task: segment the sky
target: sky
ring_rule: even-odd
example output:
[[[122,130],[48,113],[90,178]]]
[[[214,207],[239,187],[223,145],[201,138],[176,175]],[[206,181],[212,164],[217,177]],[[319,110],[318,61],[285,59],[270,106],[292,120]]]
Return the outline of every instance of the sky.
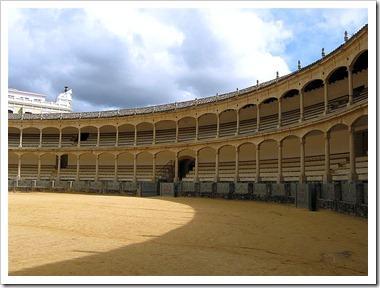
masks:
[[[46,94],[51,102],[67,86],[73,89],[73,110],[76,112],[138,107],[184,101],[233,91],[255,85],[257,80],[262,82],[275,78],[277,70],[281,76],[296,70],[298,60],[305,66],[319,59],[322,46],[327,54],[344,42],[344,30],[351,36],[368,22],[367,9],[263,9],[215,8],[209,9],[149,8],[107,8],[89,7],[60,9],[46,8],[12,8],[8,15],[8,71],[10,88]]]

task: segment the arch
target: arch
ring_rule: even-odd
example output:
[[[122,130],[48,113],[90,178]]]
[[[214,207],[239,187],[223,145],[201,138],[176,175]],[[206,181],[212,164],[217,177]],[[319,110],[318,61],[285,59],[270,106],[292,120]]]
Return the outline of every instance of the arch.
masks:
[[[158,143],[174,143],[176,140],[176,122],[173,120],[162,120],[155,123],[156,131],[156,138],[155,142]]]
[[[156,160],[155,159],[156,169],[156,178],[161,181],[172,182],[173,182],[175,171],[174,172],[175,166],[174,162],[175,160],[175,156],[176,156],[174,152],[169,150],[163,150],[165,151],[160,151],[155,154]]]
[[[351,66],[350,64],[350,69],[352,69],[352,73],[353,95],[353,102],[357,102],[363,100],[368,99],[368,50],[364,50],[357,54],[357,55],[353,60]]]
[[[118,171],[117,176],[119,181],[133,181],[134,167],[134,158],[133,154],[127,151],[125,152],[119,153],[117,156],[117,169]]]
[[[22,143],[22,147],[38,147],[40,142],[40,129],[39,129],[35,127],[29,127],[23,129]]]
[[[260,110],[260,124],[259,129],[262,130],[267,130],[276,128],[278,124],[278,99],[275,97],[270,97],[261,101],[259,108]]]
[[[239,109],[238,114],[239,112],[239,134],[252,134],[256,132],[257,126],[257,105],[253,104],[247,104]]]
[[[99,134],[100,132],[99,139],[99,146],[115,146],[116,144],[116,126],[112,125],[104,125],[100,127],[99,128]]]
[[[235,170],[236,152],[236,148],[231,145],[227,144],[222,146],[218,149],[219,157],[219,181],[234,181],[235,177]]]
[[[45,127],[41,130],[42,132],[42,147],[58,147],[59,145],[59,135],[60,131],[59,128],[55,127]]]
[[[64,159],[66,156],[61,155],[61,160],[60,179],[63,180],[69,180],[73,181],[76,180],[77,170],[77,161],[79,156],[75,153],[67,153],[67,162],[66,165],[62,165],[66,160]]]
[[[150,152],[144,151],[137,153],[136,164],[136,175],[137,181],[151,181],[153,177],[153,156]]]
[[[21,130],[19,128],[15,127],[10,127],[9,125],[8,130],[8,145],[11,147],[18,147],[20,143],[20,134]]]
[[[178,141],[180,142],[191,141],[195,139],[196,135],[196,119],[193,117],[188,116],[182,118],[178,120]]]
[[[61,146],[64,147],[76,146],[78,143],[78,136],[79,130],[77,127],[71,126],[65,126],[67,127],[63,127],[61,131],[62,135],[62,139]]]
[[[281,161],[283,182],[295,182],[299,181],[300,167],[300,137],[293,135],[288,135],[281,139],[280,141],[282,145],[282,159]]]
[[[198,119],[199,130],[198,131],[198,138],[200,139],[215,138],[217,135],[217,114],[211,113],[206,113],[199,116]]]
[[[15,153],[10,150],[8,150],[8,179],[15,179],[18,175],[18,154]]]
[[[218,118],[219,116],[220,125],[219,137],[224,137],[234,135],[236,134],[237,124],[237,111],[234,109],[227,109],[219,113]]]
[[[242,182],[251,181],[255,181],[256,179],[256,145],[250,142],[245,142],[238,146],[238,180]]]
[[[186,148],[181,150],[178,153],[178,175],[180,180],[185,181],[193,181],[194,179],[194,172],[196,152],[195,151],[191,149]]]
[[[305,83],[301,89],[304,92],[308,92],[313,90],[316,89],[322,88],[324,85],[324,81],[321,79],[313,79]]]
[[[109,152],[103,152],[98,155],[99,159],[98,160],[98,180],[105,180],[110,181],[114,179],[115,179],[115,159],[114,154],[113,154]]]
[[[340,123],[331,126],[328,130],[330,149],[330,170],[333,181],[347,181],[348,179],[350,161],[349,152],[349,135],[348,126]]]
[[[85,152],[79,155],[79,166],[80,164],[79,171],[79,180],[90,180],[94,181],[95,180],[96,168],[96,155],[90,152]]]
[[[37,179],[38,171],[38,155],[32,152],[28,152],[21,155],[21,179]]]
[[[41,166],[40,171],[40,179],[43,180],[53,180],[57,174],[58,157],[55,153],[49,152],[47,152],[40,155]]]
[[[123,124],[118,126],[118,146],[133,146],[135,142],[135,126],[131,124]]]
[[[86,125],[88,126],[81,127],[80,132],[80,146],[95,146],[97,145],[98,129],[97,127],[90,125]]]
[[[324,131],[314,129],[306,133],[303,138],[304,140],[304,157],[305,177],[308,182],[321,182],[323,181],[325,158],[324,135]]]
[[[308,136],[313,135],[319,134],[322,133],[322,134],[325,132],[319,129],[313,129],[309,131],[308,131],[303,134],[301,138],[304,139]]]
[[[147,122],[142,122],[136,125],[137,133],[137,145],[151,145],[153,142],[153,123]]]
[[[258,148],[259,146],[259,159],[258,159],[260,167],[260,181],[267,182],[276,182],[278,179],[278,145],[276,140],[270,139],[266,139],[259,143]]]
[[[281,125],[284,126],[292,124],[298,122],[300,117],[300,94],[298,89],[290,89],[285,92],[280,96],[281,106]]]
[[[368,180],[367,170],[368,166],[368,115],[363,115],[356,118],[351,125],[351,129],[353,130],[354,134],[355,151],[356,161],[361,163],[357,163],[357,172],[359,176],[359,180]]]
[[[207,146],[202,148],[198,150],[198,177],[200,181],[214,181],[215,177],[215,171],[216,167],[215,163],[216,155],[216,150],[213,148]]]
[[[368,49],[365,49],[356,54],[356,55],[352,60],[349,66],[353,73],[357,73],[364,69],[368,69]]]

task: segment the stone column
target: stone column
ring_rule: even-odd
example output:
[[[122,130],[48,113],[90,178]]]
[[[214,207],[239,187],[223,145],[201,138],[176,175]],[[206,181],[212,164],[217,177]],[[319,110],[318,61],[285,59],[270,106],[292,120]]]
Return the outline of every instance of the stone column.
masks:
[[[19,147],[21,148],[22,147],[23,135],[23,130],[21,127],[20,132],[20,136]]]
[[[328,112],[328,80],[327,78],[324,82],[324,114],[325,116]]]
[[[77,146],[80,147],[81,141],[81,129],[79,126],[78,131],[78,142]]]
[[[176,123],[176,130],[175,143],[178,143],[179,131],[179,125],[177,120]]]
[[[260,104],[258,104],[257,107],[257,127],[256,129],[258,133],[260,129]]]
[[[58,147],[61,148],[62,146],[62,129],[60,129],[59,132],[59,142]]]
[[[279,98],[278,101],[278,128],[280,128],[282,124],[282,98]]]
[[[215,180],[213,181],[218,182],[219,180],[219,149],[216,149],[215,167],[215,178],[214,178]]]
[[[324,135],[325,156],[325,160],[324,177],[324,181],[322,181],[326,184],[330,182],[331,181],[330,166],[330,135],[327,131]]]
[[[300,117],[299,122],[302,122],[304,119],[304,92],[302,88],[299,93],[300,99]]]
[[[300,172],[299,181],[300,183],[304,183],[305,181],[305,140],[306,139],[302,138],[300,140]]]
[[[134,146],[138,145],[137,144],[137,126],[134,126]]]
[[[97,127],[97,142],[96,147],[99,147],[100,143],[100,129],[101,128]]]
[[[119,126],[116,126],[116,136],[115,143],[115,147],[118,147],[119,137]]]
[[[353,82],[352,71],[350,67],[347,67],[348,73],[348,104],[346,105],[351,105],[353,102]]]
[[[199,158],[198,160],[199,153],[200,152],[196,151],[195,158],[195,163],[194,170],[195,168],[194,178],[194,182],[198,182],[198,162]]]
[[[61,163],[61,156],[60,154],[56,156],[59,157],[56,159],[58,159],[57,163],[58,161],[57,166],[57,181],[61,180],[60,179],[60,175]]]
[[[156,142],[156,127],[154,122],[153,125],[153,135],[152,144],[155,144]]]
[[[99,154],[96,154],[95,170],[95,181],[98,181],[99,167]]]
[[[80,165],[80,155],[77,155],[77,161],[76,165],[77,163],[76,167],[77,165],[76,170],[76,180],[79,181],[80,177],[79,179]]]
[[[217,134],[216,132],[216,138],[219,138],[220,134],[220,116],[221,115],[217,114],[217,132],[216,130]]]
[[[199,138],[199,121],[197,116],[196,121],[196,135],[195,140],[198,140]]]
[[[155,182],[156,180],[156,154],[153,154],[152,161],[152,181]]]
[[[41,156],[39,153],[38,158],[38,165],[37,176],[37,180],[40,180],[41,168]]]
[[[240,129],[240,114],[238,109],[237,114],[237,118],[236,116],[237,122],[236,131],[235,135],[239,135]]]
[[[114,181],[117,182],[118,180],[118,154],[115,154],[114,157]]]
[[[178,182],[179,181],[178,174],[178,152],[176,152],[175,159],[175,166],[174,170],[175,168],[174,175],[174,182]]]
[[[133,182],[137,182],[137,154],[134,154],[133,165]]]
[[[357,180],[356,167],[355,158],[356,160],[355,149],[355,132],[353,128],[354,127],[350,127],[349,132],[349,150],[350,166],[349,179],[352,183],[353,182]]]
[[[42,145],[42,129],[40,129],[39,142],[39,146],[41,149]]]
[[[21,156],[22,155],[18,154],[18,166],[17,175],[17,179],[20,180],[21,178]]]
[[[234,176],[235,180],[235,183],[239,181],[239,147],[236,147],[235,150],[235,178]]]
[[[255,181],[256,183],[260,182],[260,147],[261,146],[257,145],[256,150],[256,181]]]
[[[280,141],[279,143],[278,141],[278,176],[277,183],[282,183],[283,179],[282,166],[282,144],[284,144]]]

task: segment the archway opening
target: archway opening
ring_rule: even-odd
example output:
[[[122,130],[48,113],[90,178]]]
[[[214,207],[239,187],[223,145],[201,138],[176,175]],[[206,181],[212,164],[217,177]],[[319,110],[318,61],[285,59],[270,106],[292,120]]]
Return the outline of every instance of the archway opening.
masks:
[[[281,98],[281,125],[284,126],[299,122],[300,112],[300,101],[299,90],[295,89],[292,89],[283,94]]]
[[[257,105],[252,104],[248,104],[243,107],[239,110],[239,134],[252,134],[256,132],[257,126]]]
[[[228,136],[235,135],[237,126],[237,116],[236,111],[232,109],[229,109],[224,111],[219,114],[220,127],[220,131],[219,135],[220,137],[224,137]]]
[[[192,141],[195,139],[196,133],[196,119],[192,117],[184,117],[178,121],[178,140],[179,142]]]
[[[311,119],[319,116],[324,113],[324,84],[323,80],[319,79],[315,79],[305,85],[303,89],[304,116],[305,120]]]

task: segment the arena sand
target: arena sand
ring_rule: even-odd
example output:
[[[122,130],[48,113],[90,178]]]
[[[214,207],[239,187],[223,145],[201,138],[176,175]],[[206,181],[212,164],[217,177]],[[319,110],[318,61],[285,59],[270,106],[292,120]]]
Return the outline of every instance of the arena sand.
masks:
[[[367,275],[367,220],[329,211],[311,212],[288,205],[262,202],[196,198],[149,198],[53,193],[9,193],[9,275],[16,275]]]

